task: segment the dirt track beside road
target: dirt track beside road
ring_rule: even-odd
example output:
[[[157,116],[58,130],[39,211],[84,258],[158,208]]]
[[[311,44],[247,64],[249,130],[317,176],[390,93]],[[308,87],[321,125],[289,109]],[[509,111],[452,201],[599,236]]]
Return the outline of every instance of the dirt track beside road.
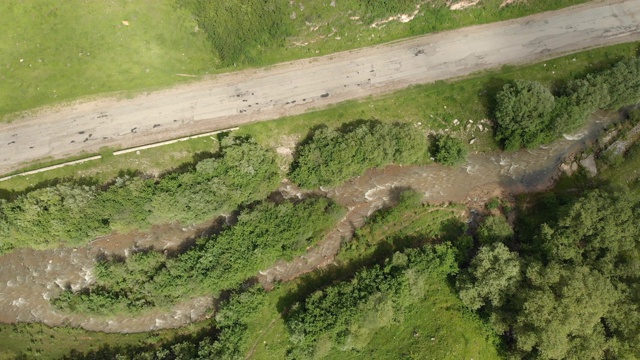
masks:
[[[504,64],[530,63],[589,48],[640,40],[640,0],[608,0],[592,2],[578,6],[503,22],[470,27],[420,37],[388,44],[287,63],[266,68],[249,70],[215,76],[209,80],[142,95],[127,100],[107,99],[75,104],[57,109],[43,110],[32,116],[7,124],[0,124],[0,175],[20,168],[24,163],[46,157],[60,158],[83,152],[94,152],[103,146],[130,147],[304,112],[310,109],[370,95],[401,89],[411,85],[463,76],[480,70],[499,67]]]

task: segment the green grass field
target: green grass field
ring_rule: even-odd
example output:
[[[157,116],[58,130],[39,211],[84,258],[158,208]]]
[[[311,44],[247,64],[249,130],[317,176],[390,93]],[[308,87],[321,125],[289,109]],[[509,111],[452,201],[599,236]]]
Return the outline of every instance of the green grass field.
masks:
[[[71,359],[75,358],[71,352],[85,353],[91,351],[95,351],[101,348],[110,348],[136,346],[140,346],[144,348],[152,348],[157,344],[169,341],[176,338],[187,338],[207,329],[211,322],[206,321],[177,329],[134,334],[123,334],[92,332],[84,330],[65,327],[57,327],[53,328],[40,324],[18,324],[14,325],[0,324],[0,360],[19,359],[59,359],[66,355]]]
[[[53,0],[21,1],[12,0],[0,2],[0,101],[3,105],[0,109],[0,116],[49,104],[53,104],[86,96],[110,92],[137,91],[194,80],[177,74],[201,75],[216,68],[216,61],[211,52],[204,33],[194,31],[197,24],[188,11],[177,7],[172,0],[144,1],[57,1]]]
[[[334,2],[334,7],[324,0],[291,1],[273,0],[278,7],[265,16],[264,2],[240,2],[228,0],[219,5],[196,0],[167,0],[130,2],[125,0],[101,1],[76,0],[63,2],[52,0],[27,1],[10,0],[0,3],[0,104],[0,120],[14,120],[22,111],[108,93],[124,96],[199,79],[202,75],[270,64],[372,45],[431,32],[507,19],[581,3],[586,0],[540,0],[532,2],[521,2],[500,8],[501,0],[483,0],[480,4],[464,10],[450,11],[442,0],[427,5],[421,0],[403,0],[400,6],[384,2],[347,0]],[[411,15],[416,11],[414,19],[405,23],[395,20],[373,27],[374,22],[403,13]]]

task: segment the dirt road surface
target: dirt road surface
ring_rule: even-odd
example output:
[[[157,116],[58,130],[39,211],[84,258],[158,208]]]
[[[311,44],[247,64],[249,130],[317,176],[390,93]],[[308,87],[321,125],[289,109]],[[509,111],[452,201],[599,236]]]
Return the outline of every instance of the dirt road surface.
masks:
[[[242,71],[213,77],[209,80],[142,95],[127,100],[109,99],[75,104],[53,110],[45,110],[10,124],[0,124],[0,175],[17,169],[24,163],[46,157],[58,158],[77,154],[83,151],[93,152],[104,146],[130,147],[202,132],[231,127],[251,122],[272,119],[347,100],[404,88],[410,85],[463,76],[480,70],[498,67],[504,64],[517,64],[533,62],[589,48],[640,40],[640,0],[606,0],[504,22],[471,27],[419,37],[409,40],[277,65],[268,68]]]

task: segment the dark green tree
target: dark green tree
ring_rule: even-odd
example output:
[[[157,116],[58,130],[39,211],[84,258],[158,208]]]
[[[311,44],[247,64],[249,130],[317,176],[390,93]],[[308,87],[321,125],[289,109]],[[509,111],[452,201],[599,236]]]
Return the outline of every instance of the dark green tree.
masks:
[[[486,217],[478,229],[477,234],[480,244],[488,244],[496,242],[501,242],[503,243],[511,239],[514,233],[511,227],[504,216],[500,215],[494,215]]]
[[[613,308],[620,295],[610,281],[600,273],[587,267],[570,267],[554,264],[545,266],[535,263],[527,269],[527,279],[529,284],[522,295],[524,302],[513,327],[518,349],[525,352],[535,351],[541,359],[590,358],[603,358],[606,347],[605,331],[602,320]]]
[[[496,140],[503,144],[506,150],[515,150],[521,147],[534,147],[549,139],[549,127],[555,104],[555,98],[547,88],[538,82],[533,81],[515,80],[514,82],[506,85],[496,96],[495,119],[497,123]]]

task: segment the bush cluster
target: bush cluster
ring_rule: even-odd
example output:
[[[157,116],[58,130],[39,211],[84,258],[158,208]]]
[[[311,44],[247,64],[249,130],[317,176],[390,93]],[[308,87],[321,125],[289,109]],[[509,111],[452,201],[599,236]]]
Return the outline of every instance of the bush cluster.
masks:
[[[436,162],[446,165],[452,166],[465,162],[467,155],[467,151],[465,146],[462,141],[449,135],[441,135],[436,137],[433,147],[433,156]]]
[[[300,144],[289,175],[291,180],[303,187],[308,188],[337,185],[352,177],[360,175],[367,169],[384,166],[390,164],[422,164],[428,161],[428,144],[425,135],[421,132],[416,130],[411,124],[399,123],[388,124],[377,121],[360,121],[347,124],[338,130],[324,127],[315,130],[306,141]]]
[[[457,273],[457,265],[455,259],[455,251],[447,244],[432,246],[426,246],[420,249],[410,249],[402,253],[397,253],[382,266],[376,266],[359,270],[351,281],[337,283],[322,290],[317,291],[309,296],[302,302],[295,305],[285,319],[285,323],[289,332],[292,346],[289,352],[290,358],[305,358],[312,357],[317,342],[322,338],[327,338],[338,346],[343,346],[348,338],[355,324],[372,309],[380,309],[386,306],[393,309],[401,309],[409,307],[420,299],[415,290],[421,287],[419,283],[427,277],[436,277],[444,279],[449,275]]]
[[[287,202],[278,205],[265,201],[240,214],[235,225],[210,238],[201,239],[194,247],[175,257],[170,257],[154,252],[141,252],[133,254],[123,261],[105,260],[96,265],[96,281],[91,287],[80,292],[67,291],[52,301],[58,308],[78,312],[110,314],[116,312],[137,311],[154,306],[166,306],[188,297],[207,294],[217,295],[221,291],[235,288],[248,278],[280,259],[290,259],[295,255],[303,253],[342,217],[342,209],[325,198],[311,198],[295,204]]]
[[[225,140],[219,156],[201,161],[189,171],[169,174],[157,180],[138,177],[121,177],[105,189],[95,186],[78,186],[67,183],[30,192],[11,201],[0,200],[0,253],[21,246],[44,246],[61,243],[78,244],[100,235],[107,234],[115,230],[125,231],[134,228],[145,228],[152,224],[174,221],[185,223],[200,222],[220,214],[232,211],[240,205],[263,199],[279,185],[279,172],[273,152],[269,151],[246,139],[231,138]]]
[[[547,88],[538,82],[518,80],[506,85],[496,96],[496,105],[494,116],[497,123],[495,138],[508,150],[514,150],[524,147],[531,148],[552,140],[565,133],[574,131],[584,124],[589,115],[598,109],[614,109],[640,101],[640,58],[633,58],[620,61],[608,70],[591,74],[582,79],[569,81],[558,96],[554,96]]]

